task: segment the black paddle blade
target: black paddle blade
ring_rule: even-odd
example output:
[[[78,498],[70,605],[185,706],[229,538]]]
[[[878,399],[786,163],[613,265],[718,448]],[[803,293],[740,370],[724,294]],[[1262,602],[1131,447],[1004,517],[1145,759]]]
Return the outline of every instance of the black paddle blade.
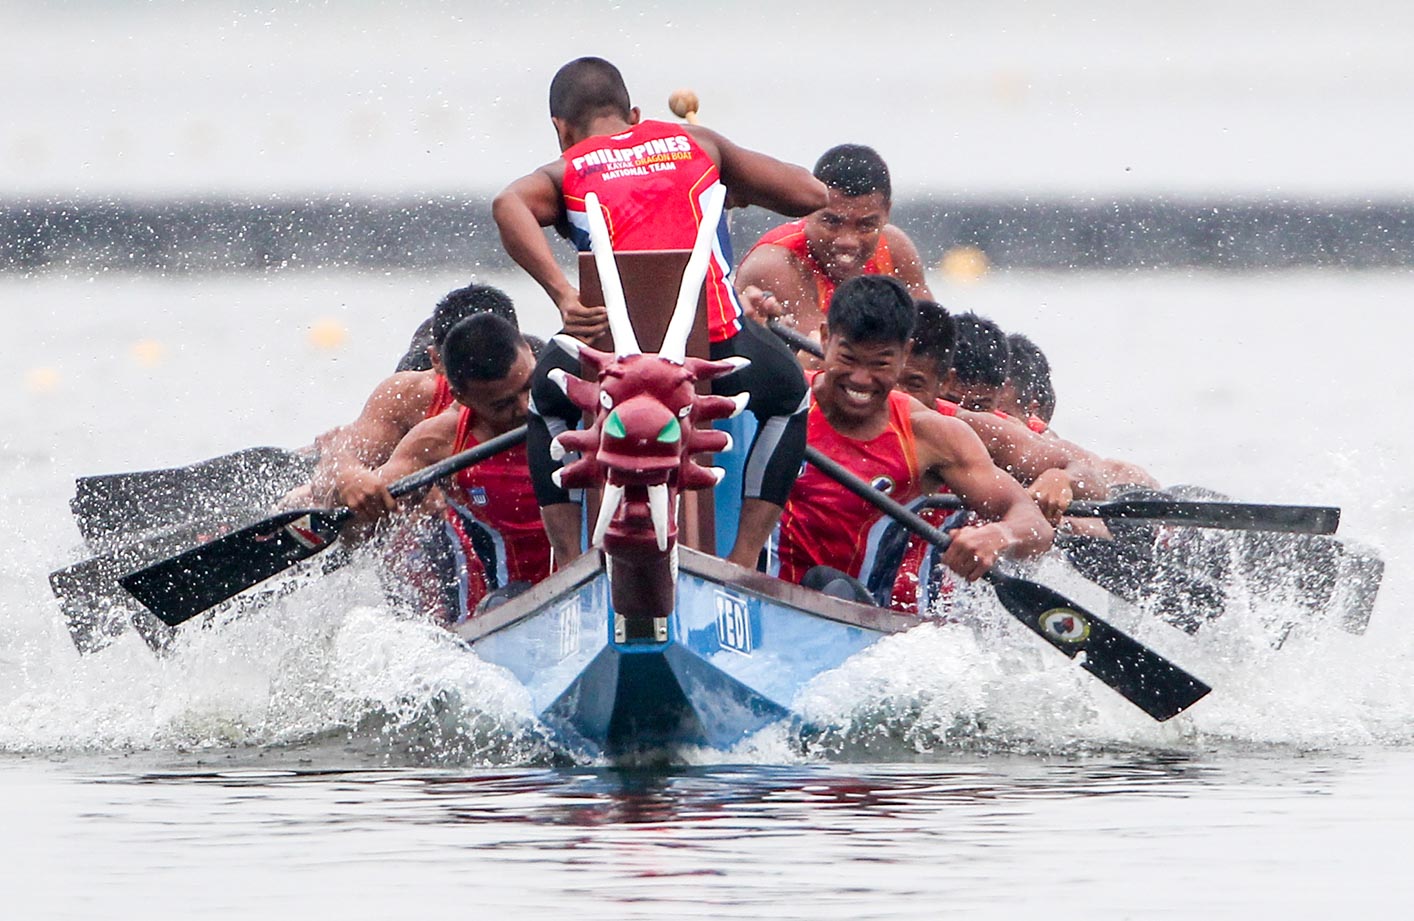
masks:
[[[1217,529],[1250,530],[1326,535],[1335,533],[1339,524],[1341,510],[1337,507],[1293,506],[1211,501],[1178,501],[1159,499],[1121,500],[1101,504],[1098,509],[1106,520],[1121,519],[1158,520],[1170,523]]]
[[[326,549],[338,536],[340,527],[349,516],[346,509],[339,512],[304,509],[276,515],[119,578],[120,584],[167,625],[175,626]]]
[[[1082,667],[1108,685],[1156,720],[1165,721],[1186,709],[1210,692],[1210,687],[1152,650],[1047,587],[1000,573],[993,569],[986,576],[1004,607],[1031,630],[1071,658],[1085,652]]]
[[[117,548],[160,531],[201,520],[235,516],[252,507],[266,508],[294,487],[307,482],[312,468],[311,458],[276,447],[250,448],[185,467],[78,478],[70,506],[81,534],[90,547],[99,552]]]

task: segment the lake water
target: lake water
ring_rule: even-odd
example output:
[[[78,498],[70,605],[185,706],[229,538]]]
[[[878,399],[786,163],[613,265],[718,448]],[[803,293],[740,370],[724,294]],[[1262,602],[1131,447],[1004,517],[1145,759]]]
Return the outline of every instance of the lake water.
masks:
[[[1056,583],[1215,687],[1211,696],[1168,724],[1157,725],[1028,635],[928,626],[885,641],[814,686],[797,705],[835,730],[805,749],[784,727],[771,728],[729,755],[683,752],[678,767],[574,763],[529,730],[520,688],[433,629],[392,619],[364,570],[344,571],[251,616],[183,630],[173,655],[158,659],[131,633],[94,656],[74,652],[44,578],[81,554],[66,505],[75,475],[183,464],[258,443],[296,447],[348,417],[399,355],[411,328],[460,277],[275,273],[261,276],[0,278],[0,311],[12,321],[0,345],[0,479],[0,850],[8,905],[16,917],[385,917],[436,908],[487,916],[880,918],[967,917],[1312,917],[1398,913],[1414,894],[1401,858],[1414,825],[1414,668],[1410,665],[1411,433],[1402,398],[1414,385],[1400,318],[1414,296],[1411,274],[1001,274],[967,287],[935,277],[939,299],[1029,333],[1052,356],[1060,399],[1057,428],[1080,443],[1147,465],[1162,481],[1200,483],[1248,500],[1342,505],[1342,535],[1377,547],[1388,566],[1378,606],[1363,637],[1306,618],[1274,649],[1280,602],[1239,597],[1229,615],[1193,637],[1116,606],[1086,582]],[[551,312],[523,279],[494,277],[519,300],[529,331],[547,332]]]

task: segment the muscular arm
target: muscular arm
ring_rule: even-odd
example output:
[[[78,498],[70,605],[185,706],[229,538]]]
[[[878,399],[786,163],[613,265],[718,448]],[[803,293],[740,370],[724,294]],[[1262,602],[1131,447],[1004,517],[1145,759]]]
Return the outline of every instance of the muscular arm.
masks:
[[[798,260],[782,246],[763,246],[750,251],[742,261],[734,275],[734,285],[738,294],[746,297],[748,288],[753,287],[773,294],[780,309],[776,311],[761,311],[756,300],[751,301],[758,314],[768,314],[757,318],[764,319],[779,315],[790,318],[801,332],[813,336],[818,335],[818,328],[823,319],[816,304],[817,296],[813,280],[802,270]]]
[[[557,161],[517,180],[496,196],[491,207],[505,251],[545,290],[561,313],[566,331],[589,342],[608,328],[603,308],[585,308],[579,301],[579,292],[569,281],[556,260],[542,228],[555,224],[563,215],[563,199],[557,171],[561,166]]]
[[[386,461],[400,441],[424,416],[431,401],[435,384],[427,372],[400,372],[384,380],[369,398],[356,421],[335,430],[328,439],[321,439],[321,455],[312,478],[315,499],[323,503],[346,505],[366,515],[373,514],[377,506],[388,507],[391,500],[384,501],[381,488],[371,474],[373,468]]]
[[[1135,465],[1105,459],[1066,440],[1033,432],[1018,420],[1003,419],[993,414],[964,411],[957,414],[980,438],[996,464],[1031,489],[1032,496],[1050,521],[1057,524],[1072,498],[1106,499],[1112,486],[1128,484],[1157,486],[1157,481]]]
[[[923,263],[916,247],[908,236],[900,229],[891,224],[885,226],[883,233],[888,242],[894,265],[894,276],[906,286],[915,300],[933,300],[933,296],[926,282]]]
[[[377,477],[385,486],[451,456],[455,443],[460,413],[448,412],[419,423],[399,442],[389,458],[376,472]]]
[[[931,477],[948,486],[966,506],[991,523],[977,528],[964,528],[954,532],[954,540],[942,557],[945,564],[971,581],[981,577],[1001,556],[1028,557],[1040,554],[1050,547],[1054,532],[1024,490],[996,467],[982,442],[966,424],[954,418],[945,417],[917,404],[912,419],[920,467]]]
[[[690,135],[717,163],[724,183],[731,193],[733,203],[738,206],[757,205],[790,217],[800,217],[824,207],[827,201],[826,187],[803,167],[786,163],[764,154],[741,147],[718,133],[702,126],[686,126]]]

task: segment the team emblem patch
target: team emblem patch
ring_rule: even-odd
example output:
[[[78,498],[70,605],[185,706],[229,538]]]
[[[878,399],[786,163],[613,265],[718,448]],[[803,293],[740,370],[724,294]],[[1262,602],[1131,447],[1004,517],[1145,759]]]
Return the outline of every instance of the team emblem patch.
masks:
[[[284,530],[297,542],[308,549],[316,550],[326,545],[327,541],[313,530],[310,516],[305,515],[286,526]]]
[[[1086,640],[1090,632],[1090,625],[1087,619],[1074,610],[1067,608],[1053,608],[1043,613],[1038,620],[1043,633],[1048,637],[1066,643],[1078,643]]]
[[[477,486],[472,488],[469,494],[472,504],[478,506],[486,506],[488,503],[488,494],[484,487]]]
[[[871,487],[880,492],[886,495],[890,495],[894,489],[895,483],[889,476],[878,476],[870,481]]]

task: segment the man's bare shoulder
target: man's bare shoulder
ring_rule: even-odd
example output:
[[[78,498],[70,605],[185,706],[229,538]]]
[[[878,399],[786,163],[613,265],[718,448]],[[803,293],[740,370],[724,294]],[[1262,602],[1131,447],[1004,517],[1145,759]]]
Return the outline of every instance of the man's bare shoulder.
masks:
[[[753,247],[743,259],[735,274],[736,287],[739,291],[750,284],[774,292],[781,298],[799,297],[802,292],[813,291],[813,287],[806,284],[811,274],[804,262],[786,247],[768,244]]]

